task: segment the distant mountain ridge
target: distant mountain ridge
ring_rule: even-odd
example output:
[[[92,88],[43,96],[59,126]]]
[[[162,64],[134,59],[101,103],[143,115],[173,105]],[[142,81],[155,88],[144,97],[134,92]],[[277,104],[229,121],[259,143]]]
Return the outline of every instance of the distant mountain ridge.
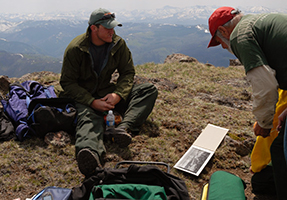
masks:
[[[164,6],[164,7],[158,9],[146,10],[137,9],[135,10],[110,10],[116,13],[116,19],[123,23],[129,22],[142,23],[140,22],[149,23],[171,23],[184,25],[207,24],[207,19],[215,9],[220,6],[194,6],[181,8],[181,7]],[[6,14],[0,14],[0,32],[8,30],[14,26],[18,26],[19,23],[30,20],[33,21],[65,20],[69,20],[69,21],[74,23],[82,20],[87,22],[91,11],[76,10],[72,12],[57,12],[45,13],[23,14],[16,13]],[[240,9],[246,14],[253,14],[267,12],[278,12],[287,13],[287,8],[283,8],[280,10],[276,10],[260,6],[254,7],[237,7]]]
[[[229,60],[235,57],[221,48],[213,48],[207,49],[207,44],[210,39],[210,35],[208,29],[207,20],[210,15],[217,7],[213,6],[200,6],[181,8],[166,6],[160,9],[148,10],[116,11],[117,20],[123,23],[123,27],[115,29],[117,34],[124,38],[133,55],[134,63],[137,65],[149,62],[162,63],[167,56],[174,53],[181,53],[196,58],[199,62],[208,63],[218,66],[229,66]],[[33,55],[33,58],[40,57],[38,61],[45,59],[56,59],[58,65],[63,56],[65,48],[74,37],[85,32],[88,26],[87,22],[90,14],[88,11],[78,11],[69,13],[44,13],[24,15],[16,14],[0,14],[0,51],[13,54]],[[20,69],[10,70],[11,73],[7,74],[7,70],[3,70],[5,61],[0,61],[0,74],[11,76],[19,76],[34,71],[28,71],[28,69],[34,69],[35,65],[27,67],[28,62],[21,62],[22,60],[15,62],[14,68],[23,68],[26,70]],[[254,7],[242,11],[246,13],[277,12],[268,8],[260,7]],[[39,64],[39,71],[41,71],[40,66],[49,65],[45,60],[43,64]],[[60,67],[56,67],[57,70],[52,72],[60,73]]]
[[[140,22],[149,23],[171,23],[184,25],[207,24],[207,20],[211,13],[219,6],[194,6],[181,8],[179,7],[165,6],[159,9],[145,10],[138,9],[134,10],[110,10],[116,13],[116,19],[123,23],[130,22],[142,23]],[[25,14],[13,13],[9,14],[1,13],[0,16],[0,32],[8,31],[15,26],[17,26],[24,21],[39,21],[62,20],[67,20],[73,23],[77,23],[79,21],[87,21],[92,11],[77,10],[72,12],[60,12],[43,13]],[[246,14],[253,14],[265,12],[278,12],[287,13],[287,8],[283,8],[280,10],[276,10],[260,6],[255,7],[238,7]]]

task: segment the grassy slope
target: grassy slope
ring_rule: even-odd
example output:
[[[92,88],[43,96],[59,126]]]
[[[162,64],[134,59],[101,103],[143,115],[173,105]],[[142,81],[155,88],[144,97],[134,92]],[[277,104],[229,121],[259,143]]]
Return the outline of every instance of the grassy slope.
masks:
[[[110,144],[106,144],[108,161],[106,167],[114,167],[117,162],[123,160],[157,161],[166,162],[172,167],[188,149],[203,129],[209,123],[229,129],[228,135],[240,142],[253,137],[252,126],[254,119],[251,113],[250,88],[245,79],[243,67],[232,67],[224,68],[191,63],[171,64],[157,64],[149,63],[135,67],[138,76],[155,84],[159,90],[159,95],[152,113],[144,125],[140,134],[133,139],[133,143],[127,149],[122,149]],[[80,185],[83,177],[78,170],[74,155],[74,143],[61,149],[48,146],[40,139],[34,138],[21,142],[10,141],[0,143],[0,199],[12,199],[18,197],[24,198],[30,197],[45,187],[52,185],[71,188]],[[249,165],[249,155],[242,157],[235,153],[235,148],[224,141],[199,177],[195,176],[172,169],[171,173],[185,180],[191,199],[199,199],[203,184],[207,182],[212,172],[219,170],[227,170],[240,176],[247,183],[246,196],[251,200],[250,187],[250,181],[251,175],[248,171]],[[48,78],[30,77],[41,82],[46,82]],[[56,82],[51,83],[57,87],[59,75],[56,78]]]

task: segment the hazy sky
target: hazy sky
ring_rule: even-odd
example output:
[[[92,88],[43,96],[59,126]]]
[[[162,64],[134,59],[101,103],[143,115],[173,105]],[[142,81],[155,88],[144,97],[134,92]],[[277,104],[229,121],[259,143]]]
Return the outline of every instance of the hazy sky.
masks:
[[[92,11],[100,7],[106,8],[112,11],[141,9],[149,9],[160,8],[167,5],[178,7],[184,7],[198,5],[214,5],[219,7],[222,6],[229,6],[241,8],[247,6],[263,6],[269,8],[275,9],[286,8],[287,4],[286,0],[223,0],[216,0],[218,1],[210,0],[0,0],[0,13],[18,13],[22,14],[31,13],[47,12],[62,11],[68,11],[79,10]]]

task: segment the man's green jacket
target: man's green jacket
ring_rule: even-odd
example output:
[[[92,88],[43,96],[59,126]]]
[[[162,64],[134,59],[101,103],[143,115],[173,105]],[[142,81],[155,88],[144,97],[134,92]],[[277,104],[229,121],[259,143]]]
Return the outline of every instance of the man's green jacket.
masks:
[[[113,41],[109,46],[102,70],[99,75],[94,71],[93,62],[89,49],[91,44],[89,28],[86,33],[78,36],[72,40],[66,49],[64,56],[60,81],[61,86],[63,89],[59,96],[62,97],[69,97],[82,104],[89,105],[93,102],[94,99],[102,98],[109,93],[115,93],[121,96],[123,100],[126,100],[132,88],[134,79],[135,71],[131,53],[123,39],[115,34],[113,37]],[[119,76],[116,82],[112,82],[112,75],[117,69]]]

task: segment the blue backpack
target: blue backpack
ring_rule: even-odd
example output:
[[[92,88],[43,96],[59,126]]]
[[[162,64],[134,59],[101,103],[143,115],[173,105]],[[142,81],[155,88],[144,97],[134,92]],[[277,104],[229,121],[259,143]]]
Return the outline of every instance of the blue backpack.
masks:
[[[46,87],[36,81],[29,80],[24,82],[20,84],[18,83],[14,83],[9,86],[9,92],[7,95],[7,100],[1,100],[4,110],[4,112],[8,115],[12,122],[15,128],[15,132],[18,140],[23,141],[27,137],[28,137],[31,132],[33,133],[33,130],[29,127],[27,123],[28,115],[28,107],[30,103],[33,99],[44,98],[55,98],[57,97],[54,91],[54,87],[50,86]]]

